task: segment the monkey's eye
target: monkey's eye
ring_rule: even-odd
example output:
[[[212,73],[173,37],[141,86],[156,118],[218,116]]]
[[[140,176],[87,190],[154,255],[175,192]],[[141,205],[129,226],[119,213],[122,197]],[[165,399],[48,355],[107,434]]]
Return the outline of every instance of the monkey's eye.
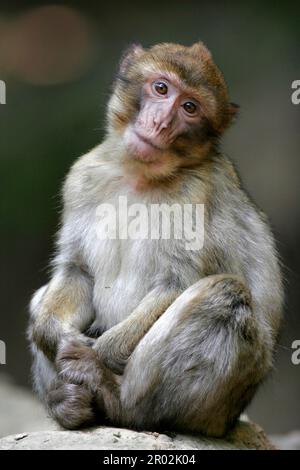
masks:
[[[156,81],[158,82],[154,82],[153,87],[156,92],[161,95],[166,95],[168,91],[168,87],[165,82],[160,81]]]
[[[195,113],[197,109],[196,105],[193,102],[189,101],[188,101],[183,104],[183,106],[184,110],[189,114],[195,114]]]

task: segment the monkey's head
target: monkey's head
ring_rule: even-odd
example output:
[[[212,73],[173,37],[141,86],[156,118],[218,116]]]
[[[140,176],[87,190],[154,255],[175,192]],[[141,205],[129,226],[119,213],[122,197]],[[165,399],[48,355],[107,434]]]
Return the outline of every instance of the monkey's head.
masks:
[[[167,43],[156,45],[146,50],[139,46],[133,46],[124,54],[116,80],[114,91],[108,107],[108,132],[120,135],[126,151],[126,158],[142,167],[147,167],[147,172],[153,176],[167,176],[179,167],[197,164],[206,156],[217,143],[219,138],[232,121],[237,109],[229,100],[226,84],[222,74],[213,61],[210,52],[200,41],[190,47]]]

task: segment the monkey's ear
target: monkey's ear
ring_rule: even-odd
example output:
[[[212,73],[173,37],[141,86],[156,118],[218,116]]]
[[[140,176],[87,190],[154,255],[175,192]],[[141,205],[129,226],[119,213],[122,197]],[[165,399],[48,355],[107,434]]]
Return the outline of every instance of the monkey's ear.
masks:
[[[228,127],[236,121],[237,117],[240,107],[238,104],[230,102],[228,106],[226,114],[225,121],[224,129],[228,128]]]
[[[207,47],[206,47],[202,41],[198,41],[198,42],[193,44],[190,48],[193,54],[200,56],[202,59],[211,60],[212,58],[211,54]]]
[[[139,44],[133,44],[128,48],[126,49],[121,58],[119,70],[121,74],[125,74],[127,71],[130,65],[140,56],[141,56],[144,51],[143,47]]]
[[[231,117],[231,119],[236,119],[239,111],[240,110],[240,106],[238,104],[231,102],[230,101],[228,112]]]

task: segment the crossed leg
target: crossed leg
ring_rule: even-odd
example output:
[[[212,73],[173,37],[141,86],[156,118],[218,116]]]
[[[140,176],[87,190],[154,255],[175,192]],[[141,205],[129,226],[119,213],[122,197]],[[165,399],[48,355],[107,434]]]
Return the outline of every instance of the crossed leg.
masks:
[[[268,358],[264,357],[262,341],[257,321],[251,305],[251,296],[243,282],[236,277],[225,275],[217,275],[204,278],[190,287],[181,295],[174,302],[156,322],[140,342],[133,353],[125,370],[120,390],[120,398],[122,414],[121,425],[143,429],[173,429],[188,431],[196,431],[215,436],[222,435],[233,424],[252,397],[268,365]]]

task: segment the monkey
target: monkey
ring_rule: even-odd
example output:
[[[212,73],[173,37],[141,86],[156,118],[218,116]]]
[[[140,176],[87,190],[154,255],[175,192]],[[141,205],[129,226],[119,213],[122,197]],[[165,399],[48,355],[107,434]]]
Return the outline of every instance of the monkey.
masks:
[[[222,436],[232,427],[272,369],[281,325],[284,293],[280,262],[274,238],[267,218],[246,193],[233,164],[220,150],[220,141],[224,132],[236,118],[238,106],[231,102],[224,77],[206,46],[200,41],[191,46],[163,43],[146,48],[135,44],[125,52],[121,60],[108,104],[106,132],[104,141],[74,163],[63,185],[63,210],[50,281],[36,292],[31,301],[28,334],[33,356],[33,385],[52,417],[64,428],[75,429],[99,423],[115,425],[141,430],[166,430],[201,433],[208,436]],[[102,224],[97,218],[97,208],[105,203],[116,207],[119,196],[126,197],[129,205],[142,204],[148,208],[155,204],[200,204],[204,206],[204,241],[201,249],[186,250],[183,238],[136,239],[123,237],[101,237]]]

